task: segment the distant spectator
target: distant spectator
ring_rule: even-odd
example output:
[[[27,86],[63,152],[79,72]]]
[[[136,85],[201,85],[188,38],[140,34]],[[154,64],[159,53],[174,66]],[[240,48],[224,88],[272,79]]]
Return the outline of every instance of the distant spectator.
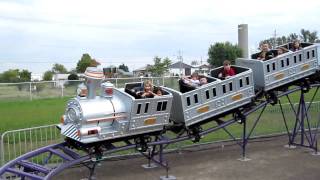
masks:
[[[223,68],[222,73],[221,71],[218,75],[218,78],[223,79],[227,79],[231,77],[232,76],[236,75],[235,71],[231,66],[231,62],[229,60],[225,60],[223,63]]]
[[[269,44],[267,43],[263,43],[260,47],[261,51],[258,55],[257,59],[260,60],[265,61],[263,60],[268,60],[274,57],[274,54],[270,51],[269,50]]]
[[[302,49],[301,45],[299,41],[300,40],[297,40],[293,41],[293,44],[291,49],[290,50],[294,52]]]

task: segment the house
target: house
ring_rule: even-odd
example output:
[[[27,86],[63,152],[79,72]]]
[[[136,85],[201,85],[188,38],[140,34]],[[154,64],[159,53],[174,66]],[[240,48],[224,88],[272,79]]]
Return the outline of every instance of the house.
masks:
[[[31,73],[31,81],[42,81],[43,79],[43,74],[41,74]]]
[[[148,71],[148,69],[152,66],[148,64],[146,66],[139,68],[135,70],[133,70],[133,76],[138,77],[142,76],[146,77],[150,77],[151,76],[151,72]]]
[[[68,80],[68,76],[71,74],[54,74],[53,77],[53,81],[55,81],[54,86],[57,87],[64,87],[65,84]]]
[[[208,64],[201,64],[203,65],[198,65],[193,67],[192,70],[192,72],[199,72],[197,73],[207,75],[209,74],[211,69],[212,69],[212,66]]]
[[[186,64],[181,61],[177,61],[179,62],[174,63],[169,66],[170,75],[174,76],[177,75],[184,75],[182,76],[187,75],[185,76],[191,75],[192,71],[191,71],[193,67],[190,65]]]

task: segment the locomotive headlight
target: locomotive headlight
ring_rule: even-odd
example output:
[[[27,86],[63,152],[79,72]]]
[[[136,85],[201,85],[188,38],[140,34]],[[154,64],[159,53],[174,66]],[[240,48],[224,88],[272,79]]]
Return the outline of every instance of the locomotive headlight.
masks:
[[[71,122],[75,122],[79,121],[80,117],[80,113],[78,109],[75,107],[69,107],[67,111],[66,112],[66,116],[70,123]]]

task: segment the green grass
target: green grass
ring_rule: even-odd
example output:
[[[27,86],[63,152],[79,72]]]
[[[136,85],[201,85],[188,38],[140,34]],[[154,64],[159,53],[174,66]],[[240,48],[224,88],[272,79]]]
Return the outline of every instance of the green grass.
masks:
[[[0,120],[1,124],[0,129],[0,133],[10,130],[46,125],[52,124],[59,123],[61,115],[64,113],[65,109],[66,103],[70,97],[66,97],[62,98],[38,99],[32,101],[26,100],[28,101],[14,101],[10,100],[6,101],[0,101]]]

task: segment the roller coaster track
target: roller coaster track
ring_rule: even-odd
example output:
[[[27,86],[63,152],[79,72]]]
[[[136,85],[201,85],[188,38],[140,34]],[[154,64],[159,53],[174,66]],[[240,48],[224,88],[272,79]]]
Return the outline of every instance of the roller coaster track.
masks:
[[[93,176],[95,166],[101,156],[117,152],[135,148],[139,150],[139,145],[129,140],[124,140],[125,145],[119,146],[110,143],[105,146],[106,147],[98,157],[96,152],[84,151],[84,153],[70,147],[67,142],[46,146],[25,154],[7,163],[0,168],[0,179],[2,178],[6,179],[8,176],[12,178],[31,179],[41,180],[44,179],[50,179],[64,170],[80,163],[90,169],[90,177]],[[277,91],[276,97],[281,111],[289,139],[288,145],[296,145],[313,149],[317,152],[317,143],[316,138],[320,122],[320,118],[316,124],[316,128],[311,129],[307,113],[320,88],[320,84],[313,84],[308,86],[307,91],[304,86],[297,86],[285,91]],[[251,135],[258,123],[266,106],[273,102],[270,100],[260,100],[256,102],[256,105],[243,109],[235,116],[226,121],[223,121],[212,127],[199,131],[196,135],[199,137],[213,132],[217,130],[222,129],[236,141],[242,149],[242,159],[246,159],[245,149]],[[168,164],[163,157],[163,150],[170,144],[192,139],[196,137],[186,133],[180,133],[176,137],[170,138],[163,135],[157,136],[153,140],[149,141],[144,144],[147,148],[140,152],[149,160],[149,166],[151,161],[152,161],[166,168],[168,173]],[[296,117],[294,128],[290,132],[282,107],[282,103],[278,99],[286,96]],[[243,132],[241,140],[235,138],[226,128],[228,126],[235,123],[243,124]],[[254,121],[253,126],[247,134],[246,117],[261,109],[261,111],[257,119]],[[294,107],[289,97],[290,93],[301,91],[299,106],[297,110]],[[309,105],[306,104],[304,100],[304,94],[307,93],[309,88],[314,88],[316,89]],[[45,156],[41,164],[34,163],[30,160],[40,156]],[[50,159],[53,159],[54,157],[62,160],[60,164],[50,164]],[[297,135],[301,135],[300,141],[299,143],[295,143]],[[306,123],[308,127],[304,127]],[[306,128],[310,131],[305,131]]]

